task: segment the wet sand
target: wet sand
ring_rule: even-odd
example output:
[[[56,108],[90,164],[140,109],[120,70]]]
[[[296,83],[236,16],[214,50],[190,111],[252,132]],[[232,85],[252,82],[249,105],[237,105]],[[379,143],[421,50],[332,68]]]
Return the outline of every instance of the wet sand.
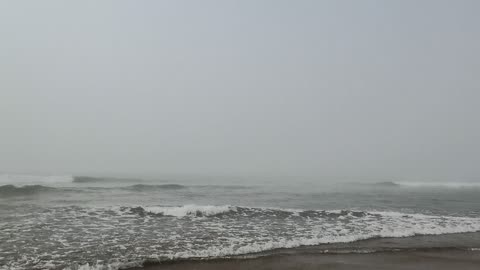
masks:
[[[350,269],[361,270],[365,269],[412,270],[426,270],[430,269],[441,270],[445,269],[480,270],[480,251],[439,250],[441,251],[411,251],[387,252],[364,254],[296,254],[274,255],[251,259],[230,259],[198,261],[184,261],[161,264],[146,265],[145,267],[131,269],[140,270],[213,270],[218,269],[241,270],[249,269],[256,270],[278,269],[281,270],[307,270],[320,269],[343,270]]]

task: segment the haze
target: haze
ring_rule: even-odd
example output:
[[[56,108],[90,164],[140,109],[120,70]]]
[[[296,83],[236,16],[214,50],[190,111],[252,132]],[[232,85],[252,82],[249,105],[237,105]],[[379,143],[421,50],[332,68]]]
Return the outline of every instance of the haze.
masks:
[[[137,174],[248,175],[291,176],[311,178],[317,181],[379,179],[472,181],[480,179],[479,117],[480,113],[480,2],[476,1],[1,1],[0,10],[0,172]]]

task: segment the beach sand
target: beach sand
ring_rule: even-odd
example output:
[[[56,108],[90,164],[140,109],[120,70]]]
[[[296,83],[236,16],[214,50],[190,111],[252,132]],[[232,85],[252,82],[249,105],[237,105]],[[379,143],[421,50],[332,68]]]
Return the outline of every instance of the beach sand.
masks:
[[[357,270],[370,269],[384,269],[395,270],[420,269],[425,270],[430,269],[441,270],[445,269],[480,270],[480,251],[440,250],[436,251],[415,251],[385,252],[365,254],[296,254],[274,255],[250,259],[231,259],[196,261],[183,261],[168,263],[147,265],[142,268],[132,268],[136,270],[213,270],[218,269],[241,270],[250,269],[261,270],[265,269],[296,270],[325,269],[340,270],[353,269]]]

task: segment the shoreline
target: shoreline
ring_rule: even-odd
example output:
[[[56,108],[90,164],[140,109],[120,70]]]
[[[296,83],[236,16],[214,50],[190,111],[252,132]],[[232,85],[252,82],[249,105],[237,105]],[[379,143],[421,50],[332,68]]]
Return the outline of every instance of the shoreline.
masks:
[[[128,270],[187,270],[228,269],[235,270],[256,269],[303,270],[324,269],[339,270],[356,269],[354,270],[381,269],[404,270],[436,269],[440,270],[447,269],[478,270],[480,265],[480,251],[444,250],[432,250],[428,251],[412,251],[382,252],[358,254],[359,253],[342,254],[334,253],[285,254],[269,255],[261,257],[242,259],[235,258],[227,259],[197,260],[189,260],[160,263],[148,263],[141,267],[128,268]]]

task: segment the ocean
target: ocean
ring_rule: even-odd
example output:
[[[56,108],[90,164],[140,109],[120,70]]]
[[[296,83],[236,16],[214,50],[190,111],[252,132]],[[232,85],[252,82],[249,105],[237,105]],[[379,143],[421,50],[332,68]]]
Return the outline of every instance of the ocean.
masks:
[[[4,175],[0,175],[0,269],[121,269],[180,260],[245,259],[279,253],[311,252],[320,253],[369,253],[389,251],[441,249],[480,251],[480,183],[441,182],[387,182],[299,183],[294,178],[287,182],[216,179],[141,179],[77,176]]]

